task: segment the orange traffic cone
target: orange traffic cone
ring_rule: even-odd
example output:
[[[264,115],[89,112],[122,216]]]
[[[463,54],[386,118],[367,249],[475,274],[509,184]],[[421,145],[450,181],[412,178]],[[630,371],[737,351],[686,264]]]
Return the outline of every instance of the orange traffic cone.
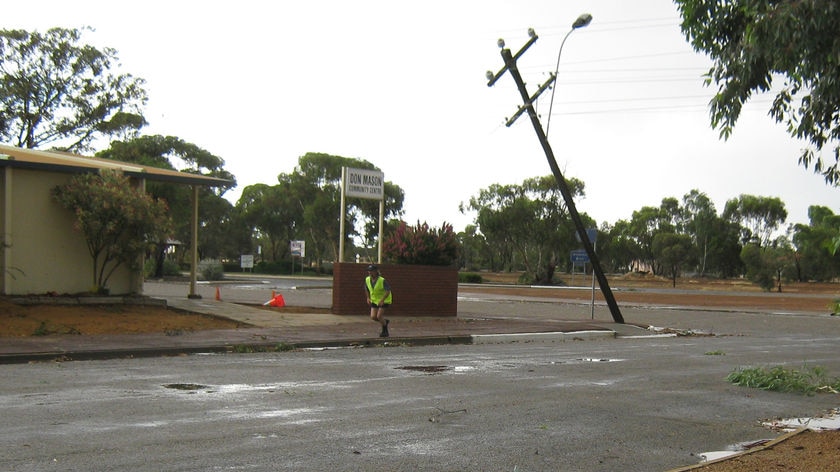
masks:
[[[215,295],[215,299],[218,301],[221,301],[220,290],[220,288],[218,287],[216,287]]]

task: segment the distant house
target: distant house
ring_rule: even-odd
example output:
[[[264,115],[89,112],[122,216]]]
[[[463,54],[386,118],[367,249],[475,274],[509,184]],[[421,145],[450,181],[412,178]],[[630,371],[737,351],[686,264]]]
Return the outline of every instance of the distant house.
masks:
[[[169,182],[193,186],[195,196],[199,186],[213,186],[229,183],[221,179],[111,160],[87,157],[66,153],[26,149],[0,144],[0,226],[3,244],[0,259],[3,272],[0,276],[0,294],[10,295],[82,293],[91,290],[92,262],[83,235],[73,228],[74,216],[51,197],[51,190],[56,186],[67,183],[75,174],[97,172],[101,169],[117,169],[141,187],[147,180]],[[143,270],[132,270],[121,266],[108,282],[111,294],[142,294]],[[197,241],[197,225],[193,223],[193,241]],[[194,294],[195,278],[193,273],[190,295]],[[192,213],[197,216],[197,207]]]

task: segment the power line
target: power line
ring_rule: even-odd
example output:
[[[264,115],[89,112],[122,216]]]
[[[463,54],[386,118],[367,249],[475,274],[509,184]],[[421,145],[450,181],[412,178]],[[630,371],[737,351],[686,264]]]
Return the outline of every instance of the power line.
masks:
[[[638,68],[616,69],[615,68],[607,69],[563,70],[563,74],[567,74],[572,73],[572,74],[585,73],[603,73],[626,72],[646,72],[669,71],[690,71],[695,70],[705,72],[709,71],[707,68],[693,67],[656,67],[654,68]]]
[[[567,110],[555,111],[552,115],[557,116],[586,115],[616,113],[632,113],[649,112],[672,111],[683,111],[708,110],[708,103],[703,104],[688,104],[660,105],[648,107],[629,107],[593,110],[585,110],[571,111]],[[751,105],[768,105],[772,103],[772,100],[751,100],[742,111],[744,112],[757,111],[762,111]],[[585,103],[583,102],[576,102],[579,104]]]
[[[567,101],[562,103],[566,105],[574,105],[596,103],[630,102],[637,101],[652,101],[675,100],[683,100],[706,99],[711,98],[705,95],[694,95],[690,96],[678,96],[658,97],[646,98],[648,97],[636,98],[621,98],[613,99],[591,100]]]
[[[678,17],[668,17],[649,19],[621,20],[611,21],[595,21],[591,27],[587,29],[587,34],[606,33],[616,31],[639,29],[680,26],[681,19]],[[541,36],[548,36],[565,34],[566,26],[543,26],[534,28],[538,31],[548,31],[548,33],[541,33]]]
[[[692,81],[701,82],[701,77],[675,77],[635,78],[598,79],[584,80],[585,79],[575,80],[561,80],[560,83],[566,85],[572,85],[607,84],[638,83],[676,82],[687,82]]]

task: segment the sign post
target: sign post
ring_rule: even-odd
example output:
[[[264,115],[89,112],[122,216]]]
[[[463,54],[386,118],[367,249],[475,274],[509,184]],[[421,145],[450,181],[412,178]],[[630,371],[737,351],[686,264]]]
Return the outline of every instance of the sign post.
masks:
[[[241,269],[250,269],[250,272],[253,272],[254,262],[254,254],[242,254],[240,257],[240,265]]]
[[[342,176],[341,207],[339,253],[339,262],[343,262],[344,256],[344,244],[346,209],[346,196],[366,199],[379,200],[379,235],[378,264],[382,259],[382,243],[384,224],[384,174],[380,171],[364,169],[358,169],[342,167]]]
[[[585,264],[590,262],[590,259],[585,249],[579,249],[571,251],[571,261],[573,264],[573,271],[574,269],[574,264],[579,263],[577,262],[583,263],[584,269],[584,275],[585,273]],[[595,228],[589,228],[585,231],[588,241],[592,244],[593,252],[594,253],[597,247],[596,243],[598,230]],[[590,308],[591,314],[591,318],[594,319],[595,280],[595,271],[593,266],[592,281],[592,292]],[[579,234],[576,234],[576,239],[581,243],[581,238]]]
[[[594,312],[595,290],[595,271],[593,267],[592,276],[592,282],[591,303],[590,305],[591,319],[594,320]],[[593,252],[597,251],[597,229],[591,228],[587,230],[587,235],[593,247]]]
[[[291,240],[290,243],[290,252],[292,256],[292,274],[294,274],[294,257],[297,256],[301,258],[301,274],[302,272],[302,260],[305,256],[305,241],[301,240]]]

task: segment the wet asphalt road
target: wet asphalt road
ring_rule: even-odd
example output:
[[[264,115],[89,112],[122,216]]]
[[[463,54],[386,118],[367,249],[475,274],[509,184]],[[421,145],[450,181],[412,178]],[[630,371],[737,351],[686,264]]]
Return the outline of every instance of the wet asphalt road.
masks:
[[[715,332],[716,336],[662,337],[555,343],[368,348],[257,354],[235,354],[0,366],[0,405],[4,414],[0,442],[0,469],[17,471],[68,470],[205,470],[339,470],[566,471],[665,470],[698,462],[697,453],[727,448],[729,444],[777,436],[759,424],[765,418],[814,416],[840,405],[838,395],[824,394],[811,397],[731,386],[723,379],[736,368],[749,366],[824,367],[832,377],[840,374],[838,331],[840,319],[812,314],[771,314],[627,308],[624,316],[636,321]],[[553,309],[546,303],[533,311]]]

